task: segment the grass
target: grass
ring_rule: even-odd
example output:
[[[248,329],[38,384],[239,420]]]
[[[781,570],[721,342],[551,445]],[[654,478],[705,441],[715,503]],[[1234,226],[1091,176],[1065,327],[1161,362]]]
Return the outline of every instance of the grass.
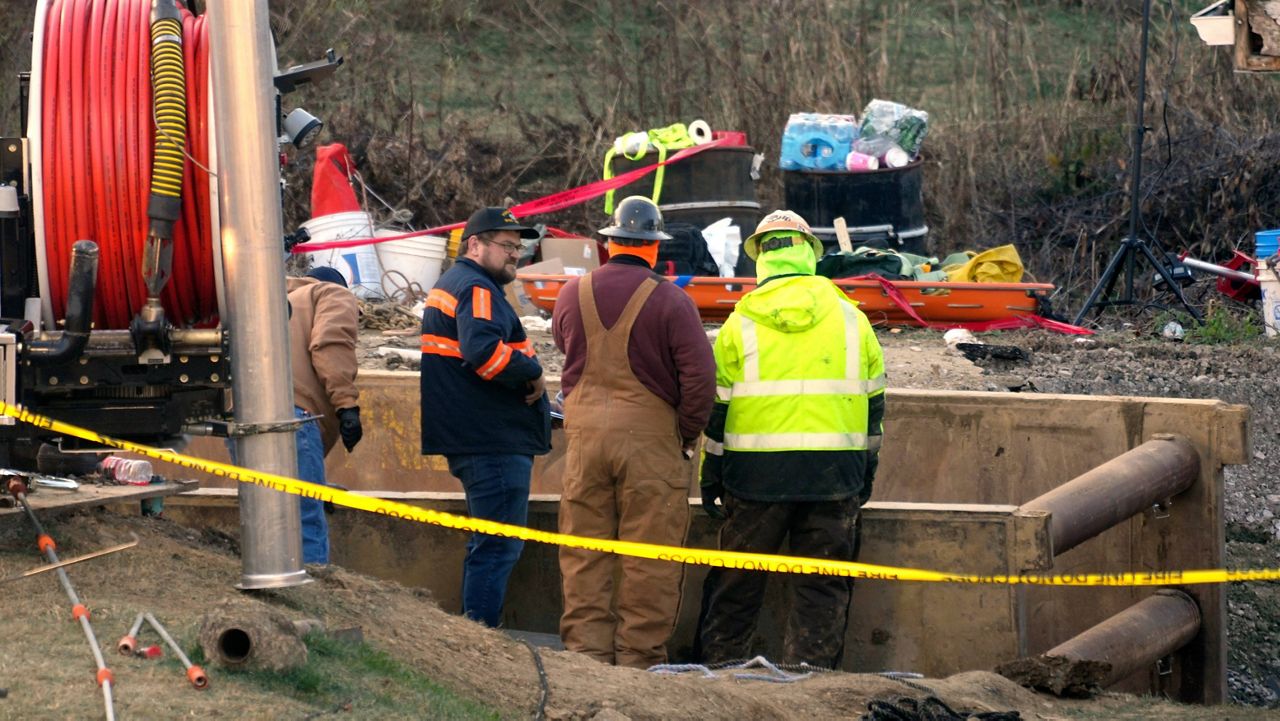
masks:
[[[1160,332],[1168,322],[1178,322],[1184,329],[1184,341],[1190,344],[1203,345],[1227,345],[1252,342],[1262,338],[1264,331],[1257,312],[1252,308],[1219,302],[1215,299],[1210,301],[1205,309],[1202,323],[1198,323],[1183,311],[1166,311],[1156,316],[1153,326],[1156,332]]]
[[[310,653],[307,664],[299,668],[280,673],[260,671],[227,671],[223,673],[241,682],[252,684],[267,692],[285,695],[312,706],[319,713],[342,713],[344,718],[427,718],[445,721],[463,721],[500,719],[499,713],[479,703],[460,697],[386,653],[365,643],[351,643],[335,640],[323,634],[310,634],[304,639]],[[192,654],[193,663],[203,663],[202,654]]]

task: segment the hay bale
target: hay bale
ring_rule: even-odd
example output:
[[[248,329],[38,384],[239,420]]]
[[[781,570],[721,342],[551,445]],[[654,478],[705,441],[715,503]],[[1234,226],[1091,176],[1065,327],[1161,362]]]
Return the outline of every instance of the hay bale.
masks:
[[[209,662],[225,668],[282,671],[303,666],[307,661],[308,653],[298,628],[289,618],[265,605],[224,602],[207,613],[202,619],[199,635],[199,642]]]

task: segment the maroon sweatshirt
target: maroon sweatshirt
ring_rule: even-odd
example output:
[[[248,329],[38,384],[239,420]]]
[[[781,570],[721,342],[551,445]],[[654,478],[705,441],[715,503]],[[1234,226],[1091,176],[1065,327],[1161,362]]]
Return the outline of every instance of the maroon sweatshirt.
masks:
[[[695,304],[685,292],[664,280],[653,292],[639,313],[629,339],[628,355],[632,372],[643,385],[677,410],[681,434],[685,440],[696,439],[707,425],[715,394],[715,365],[711,345],[706,336]],[[658,276],[641,260],[632,256],[619,255],[610,258],[606,265],[592,272],[592,285],[597,309],[603,324],[610,328],[617,322],[630,298],[645,279]],[[566,355],[561,384],[566,399],[582,375],[587,357],[587,344],[578,296],[579,277],[568,282],[558,295],[553,318],[553,334],[556,345]]]

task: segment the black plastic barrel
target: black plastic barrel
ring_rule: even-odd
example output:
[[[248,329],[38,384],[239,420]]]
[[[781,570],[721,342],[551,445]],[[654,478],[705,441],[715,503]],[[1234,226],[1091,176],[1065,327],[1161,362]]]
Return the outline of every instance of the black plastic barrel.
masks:
[[[836,244],[834,225],[835,218],[844,217],[854,246],[886,247],[915,254],[929,255],[928,230],[924,217],[923,196],[923,163],[918,159],[904,167],[854,173],[826,173],[799,171],[783,171],[786,208],[798,213],[809,222],[816,235],[829,245]]]
[[[755,151],[749,146],[711,148],[666,167],[658,203],[666,221],[682,222],[705,227],[728,216],[738,226],[744,239],[752,233],[762,214],[755,192],[755,181],[752,175]],[[631,195],[652,197],[656,171],[615,191],[615,202]],[[657,151],[649,151],[641,160],[633,161],[619,155],[613,158],[613,172],[617,175],[658,162]],[[740,251],[736,270],[739,275],[754,276],[754,263]],[[668,151],[668,157],[679,151]]]

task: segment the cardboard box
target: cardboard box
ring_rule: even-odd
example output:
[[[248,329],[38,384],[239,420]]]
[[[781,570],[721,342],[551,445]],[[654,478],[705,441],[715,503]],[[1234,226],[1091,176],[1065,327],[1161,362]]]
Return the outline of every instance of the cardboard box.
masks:
[[[541,240],[541,254],[544,262],[554,259],[560,259],[563,263],[563,273],[571,275],[584,275],[588,272],[600,267],[598,247],[595,241],[587,238],[560,238],[546,237]]]
[[[531,316],[540,317],[539,309],[528,296],[523,283],[519,278],[519,274],[530,273],[537,274],[558,275],[566,273],[564,264],[558,257],[529,265],[519,269],[517,279],[503,287],[508,301],[519,316]]]

